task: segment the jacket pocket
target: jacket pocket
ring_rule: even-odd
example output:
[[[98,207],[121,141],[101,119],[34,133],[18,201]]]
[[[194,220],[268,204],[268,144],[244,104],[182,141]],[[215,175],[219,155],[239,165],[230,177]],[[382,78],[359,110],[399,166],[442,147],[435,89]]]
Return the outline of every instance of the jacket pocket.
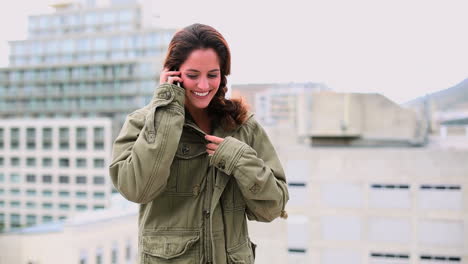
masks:
[[[228,257],[228,263],[231,264],[253,264],[254,262],[254,256],[250,241],[246,241],[246,242],[242,244],[231,249],[227,249]]]
[[[162,232],[158,234],[143,235],[142,240],[142,264],[164,264],[168,263],[175,264],[194,264],[198,263],[200,259],[199,244],[198,242],[200,237],[198,232]]]

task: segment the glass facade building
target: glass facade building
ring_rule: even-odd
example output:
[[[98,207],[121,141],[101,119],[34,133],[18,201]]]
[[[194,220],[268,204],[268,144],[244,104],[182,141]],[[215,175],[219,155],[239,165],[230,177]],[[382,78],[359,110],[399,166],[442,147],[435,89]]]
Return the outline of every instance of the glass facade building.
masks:
[[[123,123],[125,116],[132,111],[143,106],[150,101],[168,44],[175,30],[169,29],[146,27],[143,22],[143,7],[135,1],[112,1],[110,6],[97,8],[93,0],[80,3],[67,3],[54,5],[56,10],[53,14],[30,16],[28,30],[29,36],[26,40],[10,41],[10,67],[0,68],[0,118],[43,118],[96,117],[109,117],[114,120],[113,125],[114,136]]]

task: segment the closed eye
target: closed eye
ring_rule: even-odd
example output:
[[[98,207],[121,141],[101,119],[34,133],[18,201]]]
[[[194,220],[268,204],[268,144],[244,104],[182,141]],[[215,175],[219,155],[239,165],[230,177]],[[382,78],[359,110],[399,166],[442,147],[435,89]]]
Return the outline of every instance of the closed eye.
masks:
[[[198,75],[186,74],[187,77],[191,79],[195,79],[198,78]]]

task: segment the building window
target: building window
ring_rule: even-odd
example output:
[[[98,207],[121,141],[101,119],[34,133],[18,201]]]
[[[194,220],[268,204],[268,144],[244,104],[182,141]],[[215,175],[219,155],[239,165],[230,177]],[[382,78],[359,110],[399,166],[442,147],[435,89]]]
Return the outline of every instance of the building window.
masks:
[[[42,221],[43,223],[47,223],[53,221],[53,217],[49,215],[46,215],[42,216]]]
[[[84,127],[80,127],[76,128],[76,149],[81,150],[82,150],[86,149],[86,128]]]
[[[96,150],[100,150],[104,149],[104,128],[102,127],[95,127],[94,130],[94,149]]]
[[[19,208],[20,206],[20,201],[10,201],[10,207],[13,208]]]
[[[127,240],[127,243],[125,251],[125,258],[127,262],[130,262],[132,259],[132,244],[130,240]]]
[[[369,192],[369,207],[376,208],[398,208],[403,209],[411,207],[411,202],[410,185],[406,184],[371,184]]]
[[[3,167],[4,165],[4,157],[0,157],[0,167]]]
[[[442,263],[446,262],[451,263],[461,263],[462,259],[460,256],[449,256],[435,255],[423,254],[425,255],[421,255],[420,258],[421,263]]]
[[[309,233],[308,231],[309,221],[307,217],[302,215],[290,215],[287,221],[288,237],[287,235],[288,255],[288,262],[295,263],[307,263],[306,259],[309,240]]]
[[[111,256],[111,263],[114,264],[118,264],[118,245],[115,241],[113,244]]]
[[[103,257],[102,248],[98,248],[96,252],[96,264],[103,264]]]
[[[20,140],[19,136],[20,138],[19,128],[11,128],[10,131],[10,148],[13,149],[19,149],[19,144]]]
[[[50,190],[43,190],[42,193],[43,196],[46,197],[51,197],[52,195],[52,191]]]
[[[64,184],[68,184],[69,182],[69,176],[64,175],[60,175],[62,176],[59,176],[59,183]]]
[[[48,167],[52,167],[52,158],[43,158],[42,161],[42,166],[47,168]]]
[[[4,213],[0,213],[0,231],[1,233],[4,229],[5,225],[5,215]]]
[[[87,164],[86,159],[84,158],[77,158],[76,161],[76,167],[79,168],[86,168]]]
[[[0,128],[0,149],[3,149],[4,147],[4,129],[2,128]]]
[[[103,192],[94,192],[93,195],[94,198],[99,199],[104,199],[105,197],[105,193]]]
[[[372,261],[371,263],[409,263],[410,256],[408,254],[394,253],[389,253],[373,252],[369,255]]]
[[[63,210],[69,210],[70,206],[69,204],[64,203],[60,203],[59,206],[60,209]]]
[[[59,129],[59,140],[60,144],[59,145],[61,150],[68,150],[69,148],[69,128],[63,128],[63,127]]]
[[[76,210],[81,211],[87,210],[87,205],[83,204],[78,204],[75,206]]]
[[[0,196],[4,195],[5,192],[4,189],[0,189]]]
[[[27,158],[26,162],[28,167],[35,167],[36,165],[36,159],[34,158],[29,157],[31,158]]]
[[[20,159],[17,157],[14,157],[10,158],[10,163],[12,167],[19,167],[20,165]]]
[[[87,252],[85,250],[81,250],[80,253],[80,260],[79,264],[87,264],[87,258],[88,260]]]
[[[27,208],[30,209],[36,208],[36,203],[32,202],[27,202],[26,205]]]
[[[52,175],[42,175],[42,182],[45,183],[49,184],[52,183]]]
[[[87,196],[87,192],[81,191],[77,191],[76,193],[76,197],[79,198],[86,198]]]
[[[0,208],[3,208],[5,206],[5,202],[2,200],[0,200]]]
[[[62,197],[69,197],[70,195],[69,191],[59,191],[59,196]]]
[[[27,197],[28,196],[36,196],[36,190],[32,189],[30,189],[26,190]]]
[[[31,183],[35,183],[36,181],[36,175],[32,174],[27,174],[26,177],[26,182]]]
[[[105,206],[103,205],[94,205],[93,208],[93,210],[100,210],[105,208]]]
[[[104,168],[104,159],[94,159],[94,168]]]
[[[21,225],[21,219],[19,214],[11,214],[10,217],[10,224],[11,228],[19,228]]]
[[[21,181],[20,175],[16,173],[12,173],[11,175],[10,173],[10,181],[13,183],[20,183]]]
[[[27,149],[28,149],[32,150],[36,148],[36,129],[34,128],[28,128],[26,129],[27,145]]]
[[[105,182],[105,178],[102,176],[94,176],[93,179],[93,183],[96,185],[103,185]]]
[[[5,181],[5,177],[3,173],[1,171],[0,174],[0,183],[4,182]]]
[[[60,158],[59,161],[59,166],[62,168],[68,168],[69,166],[69,159],[67,158]]]
[[[52,209],[53,207],[52,203],[47,202],[43,202],[45,203],[42,203],[42,208],[45,209]]]
[[[454,210],[459,211],[463,210],[463,191],[461,185],[442,185],[438,184],[434,185],[425,184],[420,186],[420,190],[417,194],[418,202],[418,206],[420,209],[433,210]]]
[[[30,215],[26,215],[26,221],[28,226],[36,225],[37,223],[37,219],[36,215],[34,215],[28,214]]]
[[[52,147],[52,128],[43,128],[42,133],[42,148],[46,150],[51,149]]]
[[[87,179],[86,176],[76,176],[76,183],[79,184],[85,184],[87,183]]]

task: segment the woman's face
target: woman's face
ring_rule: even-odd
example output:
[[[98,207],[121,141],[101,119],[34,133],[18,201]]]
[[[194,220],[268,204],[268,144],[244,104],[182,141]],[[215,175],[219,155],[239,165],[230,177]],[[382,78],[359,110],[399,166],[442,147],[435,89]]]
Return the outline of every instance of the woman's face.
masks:
[[[185,103],[188,109],[199,110],[207,108],[209,104],[219,88],[221,80],[221,76],[219,60],[216,52],[212,48],[206,49],[197,49],[191,52],[185,62],[181,65],[179,69],[181,73],[182,84],[185,89],[186,99]]]

